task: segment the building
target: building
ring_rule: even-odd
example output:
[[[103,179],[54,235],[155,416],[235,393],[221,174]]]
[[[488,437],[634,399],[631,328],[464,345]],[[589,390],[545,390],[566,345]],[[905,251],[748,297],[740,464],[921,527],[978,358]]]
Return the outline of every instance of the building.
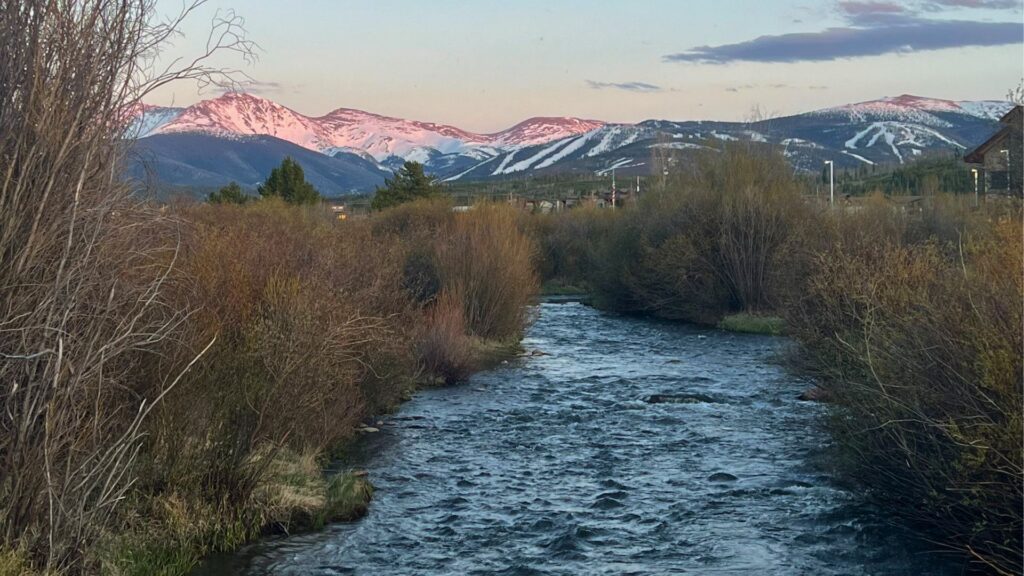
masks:
[[[999,120],[1001,127],[995,134],[964,157],[964,161],[975,166],[979,193],[988,194],[1005,194],[1024,196],[1024,143],[1022,132],[1024,128],[1024,107],[1016,105]]]

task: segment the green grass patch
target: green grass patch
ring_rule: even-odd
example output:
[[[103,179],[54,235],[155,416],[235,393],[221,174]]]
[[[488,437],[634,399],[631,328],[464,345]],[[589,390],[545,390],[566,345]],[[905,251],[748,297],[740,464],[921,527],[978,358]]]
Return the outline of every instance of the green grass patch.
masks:
[[[364,474],[347,473],[334,476],[327,484],[326,491],[326,503],[322,510],[322,522],[353,521],[366,515],[368,507],[373,495],[374,488]]]
[[[356,520],[366,514],[373,492],[373,486],[363,473],[340,474],[329,478],[324,476],[321,456],[313,451],[301,453],[285,449],[259,451],[260,457],[270,458],[265,475],[252,497],[242,505],[213,505],[200,498],[172,494],[153,497],[136,507],[141,513],[129,522],[131,528],[110,536],[100,544],[98,556],[101,574],[113,576],[183,576],[191,572],[203,557],[211,553],[230,551],[265,534],[277,532],[292,533],[319,529],[329,522]],[[23,574],[18,568],[19,557],[12,553],[0,552],[0,576]]]
[[[786,329],[785,322],[781,317],[771,316],[754,315],[746,313],[740,313],[724,317],[718,324],[718,328],[725,330],[734,332],[769,335],[783,335]]]
[[[26,554],[18,550],[4,549],[0,549],[0,576],[43,576],[43,573],[37,571],[32,568]]]

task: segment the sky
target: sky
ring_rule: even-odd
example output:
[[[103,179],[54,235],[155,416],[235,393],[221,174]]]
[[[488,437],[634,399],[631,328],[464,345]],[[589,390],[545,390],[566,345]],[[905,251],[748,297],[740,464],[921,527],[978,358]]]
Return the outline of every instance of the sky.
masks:
[[[204,49],[213,17],[233,11],[245,20],[245,36],[259,45],[257,61],[248,63],[229,51],[211,60],[218,67],[236,68],[249,77],[241,88],[313,117],[343,107],[403,118],[447,124],[478,132],[496,132],[532,116],[573,116],[615,122],[636,122],[653,118],[675,120],[744,120],[760,115],[781,115],[906,93],[946,99],[1000,99],[1024,77],[1024,0],[618,0],[208,0],[183,23],[180,36],[160,54],[164,62],[197,56]],[[183,81],[161,88],[147,99],[151,104],[183,106],[218,95],[218,89]],[[165,16],[180,11],[182,0],[157,0],[157,11]]]

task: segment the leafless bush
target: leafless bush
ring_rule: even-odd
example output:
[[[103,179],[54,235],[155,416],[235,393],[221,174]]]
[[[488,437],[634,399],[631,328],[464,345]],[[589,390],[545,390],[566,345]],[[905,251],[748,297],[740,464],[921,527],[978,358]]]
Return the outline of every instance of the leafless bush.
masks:
[[[716,321],[725,313],[741,311],[769,311],[779,305],[798,286],[805,271],[806,256],[820,221],[816,212],[801,199],[799,187],[783,157],[769,148],[728,143],[719,150],[704,152],[688,174],[679,174],[666,191],[647,196],[635,211],[625,213],[616,229],[599,240],[602,256],[594,272],[599,301],[613,307],[702,322]]]
[[[950,211],[945,216],[882,214],[889,223],[902,221],[907,233],[839,239],[819,254],[805,295],[788,313],[790,328],[803,345],[803,365],[827,390],[832,402],[831,429],[845,468],[899,517],[906,519],[949,546],[963,551],[988,571],[1004,574],[1020,573],[1024,470],[1022,466],[1022,388],[1024,264],[1020,216],[979,229],[986,217]],[[959,239],[945,242],[936,233],[924,240],[917,227],[936,230],[961,229]],[[863,213],[848,217],[860,222]]]
[[[0,2],[0,209],[0,476],[0,536],[4,545],[29,550],[38,564],[53,570],[80,569],[82,550],[106,527],[114,508],[133,482],[132,465],[138,453],[143,420],[175,382],[174,376],[143,382],[133,376],[136,364],[184,320],[185,311],[168,307],[162,296],[177,255],[177,223],[151,207],[135,202],[120,177],[121,137],[125,130],[126,112],[152,87],[179,77],[211,78],[198,62],[147,76],[145,61],[174,32],[174,24],[154,26],[153,0],[4,0]]]
[[[472,342],[466,332],[462,300],[459,296],[444,291],[438,298],[431,308],[425,325],[417,339],[418,354],[427,372],[444,379],[446,383],[451,384],[464,379],[472,373],[473,357]]]
[[[269,200],[250,207],[202,206],[185,212],[194,225],[179,269],[188,282],[173,294],[177,306],[199,306],[187,338],[190,351],[218,333],[218,346],[166,401],[152,430],[151,470],[145,482],[156,491],[167,485],[212,500],[228,497],[243,503],[258,480],[259,468],[250,466],[268,446],[289,446],[298,451],[323,450],[349,436],[360,418],[393,405],[411,369],[409,338],[401,328],[411,322],[412,304],[401,287],[401,252],[373,238],[365,222],[339,223],[315,208],[295,208]]]
[[[537,290],[537,279],[533,268],[534,242],[518,228],[517,214],[509,206],[481,204],[468,213],[455,215],[447,225],[441,229],[437,245],[439,268],[442,287],[461,298],[466,326],[473,335],[489,339],[506,339],[519,336],[527,322],[527,305]]]

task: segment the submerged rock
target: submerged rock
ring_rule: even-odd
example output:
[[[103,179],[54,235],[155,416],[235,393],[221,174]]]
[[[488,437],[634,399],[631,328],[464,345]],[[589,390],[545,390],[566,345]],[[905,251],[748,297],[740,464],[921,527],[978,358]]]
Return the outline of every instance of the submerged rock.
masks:
[[[646,402],[652,404],[670,403],[679,404],[710,403],[716,403],[712,397],[702,394],[655,394],[647,397]]]
[[[732,482],[738,480],[737,477],[731,474],[722,472],[718,472],[713,474],[708,477],[708,480],[714,482]]]

